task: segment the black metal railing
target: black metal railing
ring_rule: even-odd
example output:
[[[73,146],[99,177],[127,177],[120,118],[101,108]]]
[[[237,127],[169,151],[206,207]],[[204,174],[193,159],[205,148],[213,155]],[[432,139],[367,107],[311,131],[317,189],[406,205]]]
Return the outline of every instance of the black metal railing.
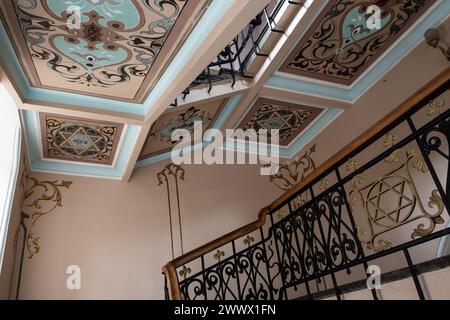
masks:
[[[277,29],[275,22],[286,3],[294,5],[303,5],[303,1],[281,0],[273,0],[265,7],[263,11],[256,16],[220,53],[207,67],[182,93],[182,99],[184,99],[190,94],[191,90],[200,86],[207,86],[210,93],[214,83],[225,80],[232,80],[231,87],[235,85],[237,78],[253,78],[247,74],[247,69],[253,56],[267,56],[267,54],[262,52],[261,48],[267,33],[272,32],[283,33],[284,31]],[[176,99],[171,106],[178,106],[178,99]]]
[[[339,287],[347,280],[366,279],[369,265],[376,264],[399,268],[408,267],[419,298],[426,299],[416,269],[417,259],[434,259],[436,241],[449,238],[450,228],[444,226],[448,224],[450,209],[450,163],[449,159],[450,111],[445,95],[450,87],[450,81],[446,82],[389,124],[329,167],[303,187],[279,203],[271,207],[259,228],[247,233],[240,231],[239,237],[226,243],[219,239],[220,246],[209,245],[175,261],[173,265],[180,293],[179,298],[190,300],[263,300],[294,299],[302,297],[313,298],[314,293],[326,289],[326,285],[333,288],[337,299],[343,298]],[[375,300],[380,298],[376,290],[372,289],[372,296]]]

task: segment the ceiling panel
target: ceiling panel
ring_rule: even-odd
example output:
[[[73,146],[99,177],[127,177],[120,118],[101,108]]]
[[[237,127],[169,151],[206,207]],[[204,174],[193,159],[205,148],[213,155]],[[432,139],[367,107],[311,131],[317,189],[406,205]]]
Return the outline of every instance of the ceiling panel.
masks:
[[[253,129],[257,131],[261,129],[274,130],[279,130],[280,146],[287,146],[303,132],[325,109],[307,106],[306,106],[265,98],[259,98],[241,122],[238,128],[246,130],[249,129]]]
[[[135,102],[142,102],[170,54],[182,39],[186,30],[187,22],[202,0],[143,0],[7,0],[0,3],[3,18],[6,22],[8,32],[18,54],[23,68],[32,86],[59,90]]]
[[[361,74],[365,71],[406,31],[419,19],[436,0],[381,0],[375,1],[353,0],[332,0],[326,5],[321,13],[283,64],[280,71],[296,75],[347,85],[353,84]],[[377,5],[381,10],[380,29],[374,28],[367,22],[374,12],[367,9],[371,5]]]
[[[123,130],[123,125],[121,124],[77,118],[65,117],[42,113],[39,115],[41,132],[43,152],[43,157],[47,159],[61,160],[81,162],[102,165],[112,165]]]
[[[177,107],[168,109],[152,126],[143,149],[141,153],[140,160],[146,159],[172,150],[177,143],[171,141],[173,131],[177,129],[185,129],[191,132],[194,132],[194,123],[198,121],[202,122],[203,132],[212,127],[229,99],[224,100],[218,100],[193,106],[183,107]],[[192,135],[192,142],[196,143],[201,141],[194,141],[194,135]]]

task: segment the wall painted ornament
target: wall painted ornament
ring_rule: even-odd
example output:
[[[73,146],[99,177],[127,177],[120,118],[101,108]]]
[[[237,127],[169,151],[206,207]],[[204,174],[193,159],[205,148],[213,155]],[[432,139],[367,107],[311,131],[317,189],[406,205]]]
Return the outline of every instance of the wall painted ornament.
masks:
[[[437,1],[435,0],[376,0],[372,1],[362,0],[331,0],[325,7],[322,12],[281,67],[280,71],[297,75],[346,85],[350,85],[365,71],[403,34]],[[368,21],[374,12],[367,9],[372,5],[377,5],[381,10],[380,29],[369,27]]]

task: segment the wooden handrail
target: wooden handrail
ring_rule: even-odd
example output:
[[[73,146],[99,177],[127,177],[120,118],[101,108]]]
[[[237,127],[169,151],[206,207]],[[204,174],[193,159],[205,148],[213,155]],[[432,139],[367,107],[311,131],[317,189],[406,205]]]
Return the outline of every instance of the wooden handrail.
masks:
[[[163,272],[166,276],[169,284],[169,298],[172,300],[181,300],[182,298],[176,269],[224,245],[240,238],[245,235],[255,231],[265,224],[267,215],[276,208],[281,205],[323,174],[338,162],[348,157],[354,151],[366,142],[374,137],[401,116],[415,106],[445,83],[450,80],[450,68],[448,68],[440,74],[378,122],[330,158],[309,175],[296,184],[292,189],[285,193],[259,212],[258,220],[225,235],[173,260],[163,267]]]

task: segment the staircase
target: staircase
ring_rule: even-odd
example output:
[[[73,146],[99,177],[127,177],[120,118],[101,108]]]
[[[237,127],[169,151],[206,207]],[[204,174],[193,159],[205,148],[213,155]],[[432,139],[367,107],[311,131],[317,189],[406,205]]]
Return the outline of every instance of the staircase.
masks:
[[[436,272],[449,283],[448,256],[436,260],[437,247],[448,247],[450,229],[448,225],[450,209],[450,175],[449,164],[450,109],[443,98],[450,87],[450,70],[447,70],[340,151],[294,187],[260,212],[258,220],[199,248],[168,263],[163,269],[166,280],[166,297],[175,300],[282,300],[305,299],[383,299],[398,298],[403,292],[404,298],[428,299],[445,295],[450,298],[448,286],[437,293],[431,292],[430,283],[436,283]]]

